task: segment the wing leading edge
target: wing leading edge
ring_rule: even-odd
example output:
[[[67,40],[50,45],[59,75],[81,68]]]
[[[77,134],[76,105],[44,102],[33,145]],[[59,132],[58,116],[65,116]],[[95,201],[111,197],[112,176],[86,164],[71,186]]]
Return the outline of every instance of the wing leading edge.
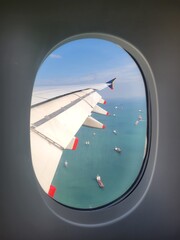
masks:
[[[52,197],[55,195],[56,187],[51,185],[52,181],[64,149],[69,149],[76,150],[78,143],[78,138],[75,136],[81,126],[83,125],[96,128],[105,128],[104,124],[91,117],[91,113],[94,112],[101,114],[108,115],[107,111],[97,105],[99,103],[104,104],[106,103],[97,91],[109,87],[113,89],[114,79],[103,84],[86,85],[82,85],[67,91],[62,91],[62,89],[40,91],[35,93],[36,99],[39,94],[41,101],[34,103],[32,98],[31,117],[30,122],[31,150],[33,167],[37,178],[44,191]]]

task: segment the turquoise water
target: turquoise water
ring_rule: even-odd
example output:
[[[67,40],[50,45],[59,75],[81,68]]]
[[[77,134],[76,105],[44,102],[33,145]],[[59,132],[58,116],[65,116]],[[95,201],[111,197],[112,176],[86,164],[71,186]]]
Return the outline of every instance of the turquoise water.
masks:
[[[138,175],[143,162],[144,151],[147,128],[147,112],[145,99],[133,99],[123,100],[118,99],[114,100],[109,100],[107,104],[103,106],[106,110],[110,112],[111,116],[105,116],[97,114],[92,114],[93,117],[106,125],[106,129],[97,129],[85,127],[81,127],[76,136],[79,138],[79,144],[77,150],[73,151],[69,150],[64,151],[59,165],[52,183],[57,188],[54,199],[67,206],[75,208],[86,209],[99,207],[114,201],[127,191],[136,179]],[[96,181],[97,174],[99,174],[105,186],[103,189],[99,187]],[[134,124],[140,113],[143,119],[136,127]],[[114,151],[114,147],[120,147],[122,151],[120,154]],[[68,164],[66,168],[64,164],[66,160]],[[90,144],[85,144],[86,140],[90,142]],[[112,132],[116,129],[117,135]],[[142,113],[138,111],[142,109]]]

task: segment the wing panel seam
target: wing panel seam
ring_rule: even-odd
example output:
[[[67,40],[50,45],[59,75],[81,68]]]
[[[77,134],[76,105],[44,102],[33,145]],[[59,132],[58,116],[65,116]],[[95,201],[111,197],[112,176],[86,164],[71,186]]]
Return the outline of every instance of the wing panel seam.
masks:
[[[53,118],[54,118],[61,113],[62,113],[69,108],[73,106],[82,100],[83,100],[88,96],[95,92],[95,90],[91,91],[93,92],[88,93],[83,96],[82,97],[78,96],[79,98],[68,104],[64,107],[63,107],[52,113],[48,115],[47,115],[41,119],[31,125],[31,128],[35,129],[35,128],[40,126],[41,125],[45,123]],[[90,104],[89,105],[92,107]]]
[[[47,141],[51,144],[52,144],[56,147],[61,150],[64,150],[64,148],[59,144],[46,136],[40,132],[35,129],[31,127],[31,131],[32,131]]]

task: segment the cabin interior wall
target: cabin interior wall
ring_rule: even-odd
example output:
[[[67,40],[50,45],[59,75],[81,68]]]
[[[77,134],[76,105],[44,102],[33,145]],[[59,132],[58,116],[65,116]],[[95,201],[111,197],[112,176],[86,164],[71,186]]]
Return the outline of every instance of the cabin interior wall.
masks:
[[[180,5],[178,1],[160,1],[156,2],[150,1],[81,1],[77,1],[29,2],[7,1],[0,4],[1,28],[0,32],[1,38],[1,64],[0,68],[1,80],[1,102],[2,106],[1,115],[1,128],[2,152],[0,164],[1,202],[0,207],[0,239],[70,239],[74,238],[83,239],[145,239],[180,239],[180,197],[179,186],[180,176],[179,171],[180,167],[179,154],[179,125],[180,119],[179,108],[180,96],[179,91],[180,83],[179,52],[180,34],[179,30],[180,14]],[[123,220],[110,225],[94,228],[75,226],[65,222],[49,211],[38,193],[37,183],[33,173],[30,150],[29,127],[31,95],[34,81],[37,71],[46,54],[57,44],[64,39],[73,35],[88,32],[98,32],[112,34],[127,40],[139,49],[147,59],[153,71],[156,81],[160,115],[159,124],[160,128],[157,163],[153,181],[145,199],[135,211]]]

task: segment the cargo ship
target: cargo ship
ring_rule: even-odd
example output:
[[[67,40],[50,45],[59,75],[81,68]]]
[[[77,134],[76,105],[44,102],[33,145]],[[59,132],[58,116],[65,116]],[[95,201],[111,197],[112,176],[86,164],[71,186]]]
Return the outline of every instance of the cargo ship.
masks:
[[[98,175],[97,174],[96,179],[98,184],[100,188],[104,188],[104,185],[102,181],[100,176]]]

